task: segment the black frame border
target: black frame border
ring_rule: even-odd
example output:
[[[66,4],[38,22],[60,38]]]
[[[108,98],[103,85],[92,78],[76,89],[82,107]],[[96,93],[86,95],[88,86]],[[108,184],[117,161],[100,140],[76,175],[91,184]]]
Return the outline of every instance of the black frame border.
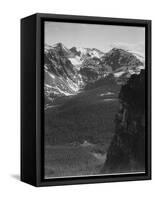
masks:
[[[132,181],[141,180],[151,180],[151,20],[128,19],[99,17],[85,16],[64,15],[50,14],[43,14],[39,13],[35,15],[37,19],[36,26],[37,27],[36,34],[36,94],[36,153],[36,186],[49,186],[77,184],[99,183],[108,182]],[[147,131],[146,138],[146,173],[144,174],[129,174],[111,175],[80,177],[57,178],[49,179],[44,179],[44,109],[43,111],[44,103],[44,73],[43,69],[44,63],[44,22],[47,21],[74,23],[99,24],[126,26],[145,27],[145,57],[146,75],[146,111],[147,109],[146,118],[146,133]]]

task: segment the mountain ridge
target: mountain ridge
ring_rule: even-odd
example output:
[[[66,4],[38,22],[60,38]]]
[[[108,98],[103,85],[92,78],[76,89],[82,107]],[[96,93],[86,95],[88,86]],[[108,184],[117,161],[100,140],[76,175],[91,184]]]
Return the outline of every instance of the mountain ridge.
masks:
[[[140,56],[130,52],[123,49],[117,48],[113,48],[109,51],[105,53],[95,48],[85,48],[73,47],[69,49],[61,43],[57,43],[53,45],[49,45],[45,44],[44,53],[44,60],[45,82],[46,100],[51,101],[58,97],[65,96],[74,95],[78,93],[82,89],[88,86],[86,85],[92,84],[112,74],[117,84],[124,84],[131,75],[140,73],[141,69],[145,68],[143,59],[139,60]],[[109,82],[110,85],[110,81],[106,78]]]

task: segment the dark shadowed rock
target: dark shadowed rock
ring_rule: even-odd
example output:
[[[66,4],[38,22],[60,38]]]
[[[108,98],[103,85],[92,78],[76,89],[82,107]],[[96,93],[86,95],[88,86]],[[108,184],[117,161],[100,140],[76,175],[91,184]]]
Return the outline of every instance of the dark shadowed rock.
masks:
[[[110,147],[108,151],[107,158],[105,165],[101,173],[110,173],[133,172],[140,172],[145,170],[145,72],[146,71],[142,70],[140,75],[133,75],[128,81],[126,85],[122,86],[119,97],[120,99],[120,107],[119,111],[116,116],[115,121],[115,134],[111,143]]]

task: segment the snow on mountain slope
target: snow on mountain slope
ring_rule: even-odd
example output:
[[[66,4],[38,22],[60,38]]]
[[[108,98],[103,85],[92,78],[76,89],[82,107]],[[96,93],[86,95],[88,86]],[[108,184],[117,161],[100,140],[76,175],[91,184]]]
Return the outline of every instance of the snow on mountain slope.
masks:
[[[85,57],[89,57],[91,58],[95,57],[97,58],[101,58],[104,54],[103,52],[95,48],[87,48],[77,47],[73,47],[69,50],[74,53],[75,56],[79,56],[82,61]]]
[[[75,95],[77,93],[78,89],[75,85],[71,80],[69,82],[69,80],[67,81],[65,80],[61,77],[59,77],[45,70],[45,76],[44,74],[45,80],[44,88],[45,92],[45,95],[47,99],[52,101],[53,100],[58,97],[65,96]]]
[[[106,78],[111,75],[113,76],[113,85],[115,81],[116,83],[121,84],[125,82],[132,74],[136,74],[140,73],[141,69],[144,69],[144,59],[141,55],[136,52],[132,52],[121,49],[114,48],[106,53],[104,53],[99,50],[95,48],[86,48],[72,47],[70,50],[61,43],[57,43],[51,46],[46,44],[45,43],[44,56],[45,86],[45,95],[47,101],[51,101],[56,98],[63,96],[77,95],[79,91],[87,86],[87,84],[92,86],[86,88],[93,88],[92,84],[94,84],[94,87],[103,84],[110,84],[111,80],[112,79]],[[102,80],[97,84],[94,83]]]
[[[72,64],[76,66],[79,71],[80,69],[80,67],[82,63],[82,61],[79,56],[74,56],[76,57],[70,58],[68,59],[70,60]]]
[[[145,59],[144,54],[143,56],[140,52],[132,51],[128,50],[128,52],[132,53],[133,55],[137,57],[137,59],[139,59],[144,65],[145,63]]]
[[[44,89],[45,87],[45,94],[47,102],[50,100],[52,101],[56,98],[63,96],[68,96],[77,94],[83,84],[82,78],[80,74],[78,72],[75,65],[73,65],[69,59],[69,57],[73,56],[71,52],[65,46],[60,43],[59,43],[52,46],[45,45],[44,58],[44,67],[45,77],[44,75],[45,84]]]

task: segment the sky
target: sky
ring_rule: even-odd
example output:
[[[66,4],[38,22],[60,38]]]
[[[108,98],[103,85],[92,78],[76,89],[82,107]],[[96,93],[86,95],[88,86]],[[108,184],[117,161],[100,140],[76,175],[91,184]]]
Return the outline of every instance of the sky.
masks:
[[[98,49],[104,52],[106,52],[114,47],[122,48],[128,50],[134,51],[144,55],[145,51],[145,28],[141,27],[121,26],[107,25],[85,24],[73,23],[51,22],[47,21],[49,22],[45,22],[45,43],[49,45],[52,45],[59,42],[63,43],[67,48],[70,48],[74,46],[79,47],[97,48]]]

